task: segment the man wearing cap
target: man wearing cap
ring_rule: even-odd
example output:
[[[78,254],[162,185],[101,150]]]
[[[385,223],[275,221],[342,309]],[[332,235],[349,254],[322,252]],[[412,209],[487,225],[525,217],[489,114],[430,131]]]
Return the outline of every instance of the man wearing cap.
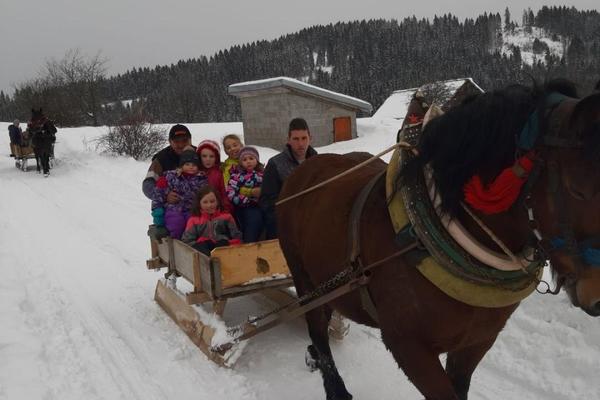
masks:
[[[277,237],[277,225],[275,211],[275,205],[284,182],[294,169],[307,159],[318,153],[310,146],[311,137],[309,128],[307,122],[302,118],[296,118],[291,120],[288,130],[288,139],[285,150],[270,159],[265,169],[264,174],[259,201],[259,205],[263,211],[265,220],[266,239],[273,239]]]
[[[20,125],[20,121],[16,118],[13,123],[14,124],[9,125],[8,130],[9,131],[10,143],[12,145],[18,145],[20,146],[22,143],[22,131],[19,125]],[[10,157],[14,157],[14,154],[11,153]]]
[[[169,146],[163,149],[153,156],[152,161],[147,174],[143,181],[142,188],[144,194],[148,199],[152,199],[154,188],[157,180],[167,171],[176,169],[179,165],[179,158],[181,154],[186,147],[191,145],[191,133],[185,125],[179,124],[172,126],[169,132]],[[176,192],[170,192],[167,196],[167,202],[171,204],[177,203],[180,199]]]

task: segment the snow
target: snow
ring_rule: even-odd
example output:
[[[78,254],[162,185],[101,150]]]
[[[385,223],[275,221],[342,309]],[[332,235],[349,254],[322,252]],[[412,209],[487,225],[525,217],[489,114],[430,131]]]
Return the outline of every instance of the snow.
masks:
[[[233,84],[229,86],[229,94],[236,95],[241,92],[249,91],[253,91],[282,86],[288,87],[314,95],[319,96],[347,104],[365,111],[371,111],[373,105],[360,99],[312,85],[302,81],[284,76],[251,81]]]
[[[382,121],[392,119],[403,120],[406,115],[408,107],[414,94],[420,88],[416,87],[415,88],[396,90],[390,95],[372,116],[373,120]],[[444,81],[434,82],[433,85],[443,84],[446,88],[447,93],[452,95],[463,85],[468,81],[483,93],[483,90],[474,82],[472,78],[459,78]],[[428,86],[427,84],[422,87]]]
[[[320,374],[310,373],[304,365],[304,353],[309,340],[301,318],[250,339],[233,369],[220,368],[206,358],[153,300],[154,289],[162,274],[146,270],[145,261],[150,255],[146,230],[150,219],[148,202],[141,192],[141,181],[149,164],[122,157],[98,154],[90,143],[107,129],[86,127],[59,130],[55,151],[57,162],[48,179],[33,171],[19,172],[8,154],[7,123],[0,123],[0,150],[0,183],[2,190],[0,205],[0,322],[0,400],[160,399],[195,400],[200,399],[299,400],[324,398]],[[470,399],[481,400],[511,399],[530,400],[600,399],[600,322],[572,307],[564,294],[556,296],[534,294],[524,301],[474,374]],[[345,341],[332,343],[335,359],[350,392],[358,399],[421,398],[382,344],[376,330],[352,324]],[[359,138],[318,149],[332,152],[365,151],[376,153],[393,144],[401,120],[368,118],[358,120]],[[242,323],[246,317],[267,311],[275,305],[258,294],[232,300],[224,314],[230,326]],[[226,133],[242,133],[242,123],[189,124],[195,143],[206,138],[220,140]],[[258,148],[263,162],[276,153],[274,149]]]
[[[523,27],[516,27],[514,32],[503,32],[503,46],[501,52],[509,57],[512,53],[512,46],[520,46],[522,62],[532,66],[534,62],[540,61],[545,64],[545,60],[544,53],[540,54],[535,54],[532,49],[533,43],[536,38],[541,41],[547,44],[551,54],[556,56],[560,59],[563,55],[564,49],[564,44],[560,41],[554,41],[547,35],[543,29],[536,27],[532,27],[532,32],[530,33],[525,32]]]

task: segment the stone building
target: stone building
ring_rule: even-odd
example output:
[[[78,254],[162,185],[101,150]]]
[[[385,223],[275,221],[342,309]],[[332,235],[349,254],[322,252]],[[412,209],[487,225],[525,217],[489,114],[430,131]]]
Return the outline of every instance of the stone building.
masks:
[[[302,117],[307,121],[310,128],[313,146],[324,146],[338,141],[349,140],[357,136],[356,123],[356,112],[370,113],[372,106],[368,102],[285,77],[278,77],[269,79],[238,83],[229,86],[227,93],[240,98],[241,104],[245,144],[282,149],[287,141],[287,131],[290,120],[297,117]]]

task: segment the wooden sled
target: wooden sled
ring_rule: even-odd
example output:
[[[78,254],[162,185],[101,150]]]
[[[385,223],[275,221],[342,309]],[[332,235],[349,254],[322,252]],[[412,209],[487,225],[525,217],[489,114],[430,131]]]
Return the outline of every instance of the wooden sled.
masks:
[[[23,171],[27,171],[27,165],[29,159],[35,159],[34,149],[30,146],[19,146],[21,145],[11,143],[10,146],[11,152],[15,157],[15,167]]]
[[[227,327],[222,319],[227,299],[259,292],[278,304],[287,304],[295,299],[295,294],[285,289],[293,285],[292,279],[278,241],[273,240],[241,245],[215,248],[211,253],[211,257],[206,256],[181,241],[166,238],[160,241],[151,240],[152,258],[147,261],[147,268],[152,269],[167,268],[170,278],[159,280],[155,293],[155,300],[189,337],[208,357],[219,365],[232,367],[247,343],[241,342],[226,350],[217,350],[220,345],[230,341],[231,337],[226,336]],[[336,313],[330,325],[330,331],[333,338],[340,339],[347,333],[348,324]],[[173,274],[182,277],[192,285],[192,290],[185,292],[178,289],[174,283]],[[244,330],[253,328],[246,325]]]

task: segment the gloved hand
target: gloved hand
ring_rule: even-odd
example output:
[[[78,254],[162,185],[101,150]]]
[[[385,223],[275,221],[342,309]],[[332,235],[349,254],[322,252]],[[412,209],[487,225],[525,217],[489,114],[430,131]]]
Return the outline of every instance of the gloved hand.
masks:
[[[160,242],[162,238],[168,237],[170,234],[168,230],[164,226],[150,225],[147,233],[150,238],[154,240],[156,240]]]

